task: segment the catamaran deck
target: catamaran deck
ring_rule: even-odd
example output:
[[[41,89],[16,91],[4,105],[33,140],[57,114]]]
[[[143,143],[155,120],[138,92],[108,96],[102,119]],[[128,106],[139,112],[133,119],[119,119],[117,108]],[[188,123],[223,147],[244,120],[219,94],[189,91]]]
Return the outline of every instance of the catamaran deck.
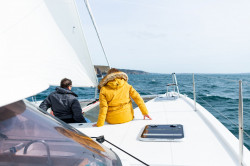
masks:
[[[143,116],[138,108],[135,109],[135,117],[133,121],[127,123],[114,125],[106,124],[102,127],[92,127],[93,123],[85,124],[71,124],[76,128],[91,137],[96,137],[104,134],[105,139],[111,142],[131,154],[135,156],[144,162],[150,165],[193,166],[232,166],[239,165],[238,156],[238,140],[216,119],[202,107],[197,103],[197,111],[195,111],[192,102],[194,101],[182,95],[179,99],[170,100],[166,97],[156,98],[146,103],[150,115],[153,120],[143,120]],[[183,125],[184,131],[184,139],[177,141],[173,140],[164,142],[148,142],[140,141],[139,137],[144,127],[149,124],[179,124]],[[124,165],[141,165],[143,164],[105,142],[104,143],[106,146],[112,148],[120,157]],[[249,163],[250,157],[249,152],[245,147],[244,152],[244,162],[250,165]]]

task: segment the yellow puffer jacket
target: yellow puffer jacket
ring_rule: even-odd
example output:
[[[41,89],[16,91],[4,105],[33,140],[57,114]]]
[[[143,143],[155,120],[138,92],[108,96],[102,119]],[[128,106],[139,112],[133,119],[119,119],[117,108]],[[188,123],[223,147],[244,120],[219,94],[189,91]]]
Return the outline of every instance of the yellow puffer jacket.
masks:
[[[97,124],[98,127],[103,126],[106,118],[107,122],[111,124],[116,124],[128,122],[134,119],[134,111],[132,105],[131,98],[133,99],[140,109],[143,115],[147,115],[148,111],[145,105],[143,100],[140,96],[138,92],[130,85],[127,82],[128,78],[126,74],[122,72],[118,72],[110,74],[103,78],[98,87],[99,88],[101,88],[99,97],[100,105],[100,109]]]

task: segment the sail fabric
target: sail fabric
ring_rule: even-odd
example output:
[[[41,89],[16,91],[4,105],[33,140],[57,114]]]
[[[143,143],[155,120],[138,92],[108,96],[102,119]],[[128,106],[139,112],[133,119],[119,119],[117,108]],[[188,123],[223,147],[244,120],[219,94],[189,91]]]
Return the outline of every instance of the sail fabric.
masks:
[[[0,98],[0,107],[4,106],[28,97],[33,96],[42,91],[46,90],[49,86],[49,85],[38,78],[32,77],[27,78],[22,75],[23,76],[18,76],[11,78],[8,79],[8,81],[4,80],[1,79],[0,82],[1,91]]]
[[[67,78],[71,79],[74,87],[93,87],[97,86],[97,82],[95,70],[94,70],[84,36],[75,1],[71,0],[9,0],[1,3],[0,8],[0,74],[1,80],[7,81],[14,77],[21,76],[24,78],[32,78],[37,77],[50,85],[58,86],[62,78]],[[18,79],[15,85],[18,85]]]

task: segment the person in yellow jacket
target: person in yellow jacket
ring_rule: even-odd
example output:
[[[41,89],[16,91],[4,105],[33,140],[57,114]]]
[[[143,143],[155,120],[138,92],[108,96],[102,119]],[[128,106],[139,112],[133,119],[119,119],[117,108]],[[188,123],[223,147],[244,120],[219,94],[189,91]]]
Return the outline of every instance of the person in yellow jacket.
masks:
[[[98,119],[97,123],[92,126],[96,127],[94,126],[100,127],[104,125],[105,120],[110,124],[116,124],[125,123],[130,121],[133,120],[134,116],[134,110],[133,110],[131,98],[133,99],[138,106],[144,116],[144,120],[146,116],[148,118],[151,120],[150,116],[148,115],[148,111],[143,100],[140,96],[139,94],[132,86],[127,83],[128,78],[127,74],[118,70],[118,69],[113,68],[109,70],[107,75],[101,80],[98,86],[98,89],[100,89],[99,99],[100,103],[100,107]]]

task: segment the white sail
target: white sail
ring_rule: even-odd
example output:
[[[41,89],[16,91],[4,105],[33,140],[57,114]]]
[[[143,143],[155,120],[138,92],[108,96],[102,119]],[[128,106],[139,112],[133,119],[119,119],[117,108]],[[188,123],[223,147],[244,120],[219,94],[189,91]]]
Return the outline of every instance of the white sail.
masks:
[[[0,99],[0,107],[17,101],[28,97],[33,96],[40,92],[45,90],[49,87],[47,83],[46,83],[41,80],[34,78],[35,77],[30,78],[22,76],[15,76],[17,77],[9,78],[7,79],[9,80],[4,79],[0,81],[1,92]]]
[[[18,75],[27,78],[37,76],[46,82],[50,85],[59,85],[62,78],[70,78],[73,82],[73,86],[82,87],[90,87],[98,85],[95,73],[84,37],[75,2],[74,0],[8,0],[0,4],[0,74],[1,80],[9,79]]]

